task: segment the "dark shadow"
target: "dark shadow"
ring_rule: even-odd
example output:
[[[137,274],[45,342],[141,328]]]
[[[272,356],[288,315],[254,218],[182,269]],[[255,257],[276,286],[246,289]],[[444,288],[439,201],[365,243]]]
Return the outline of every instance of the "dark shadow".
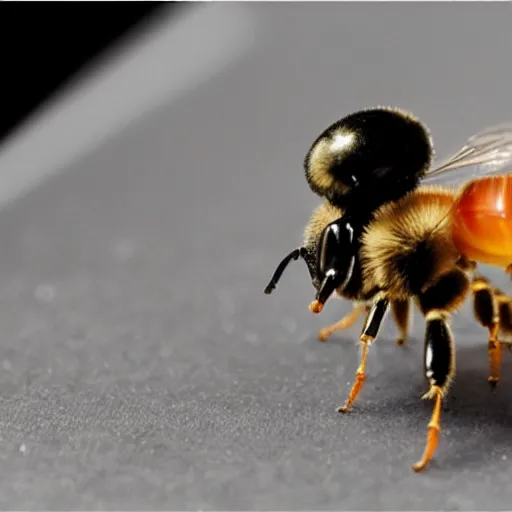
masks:
[[[444,402],[441,420],[442,429],[440,445],[431,466],[444,474],[454,470],[460,471],[466,468],[479,468],[501,460],[501,451],[508,459],[512,440],[512,351],[503,347],[502,380],[496,388],[492,388],[487,381],[488,375],[487,342],[484,332],[481,345],[474,345],[475,335],[470,336],[471,346],[464,346],[464,338],[458,336],[456,377]],[[376,356],[388,367],[377,376],[369,374],[368,382],[373,389],[364,390],[353,413],[369,418],[360,420],[364,423],[381,422],[384,429],[398,420],[416,439],[420,451],[426,436],[428,423],[434,402],[420,398],[428,388],[422,372],[422,340],[412,337],[406,347],[375,347]],[[339,336],[332,339],[331,347],[336,346],[339,354],[340,346],[351,344],[348,336]],[[407,352],[393,358],[392,349]],[[320,345],[319,350],[326,346],[312,339],[310,343]],[[388,345],[391,340],[381,340]]]

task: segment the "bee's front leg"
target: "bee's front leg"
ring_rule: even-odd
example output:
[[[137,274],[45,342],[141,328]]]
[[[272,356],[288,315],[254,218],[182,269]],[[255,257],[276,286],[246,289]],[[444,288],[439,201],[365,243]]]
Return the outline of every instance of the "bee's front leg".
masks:
[[[383,320],[389,309],[389,300],[385,298],[379,298],[372,306],[367,316],[363,330],[360,339],[362,346],[362,351],[361,362],[356,374],[355,381],[350,391],[349,396],[344,405],[337,408],[338,412],[347,413],[362,389],[366,376],[366,365],[369,347],[371,343],[375,340]]]

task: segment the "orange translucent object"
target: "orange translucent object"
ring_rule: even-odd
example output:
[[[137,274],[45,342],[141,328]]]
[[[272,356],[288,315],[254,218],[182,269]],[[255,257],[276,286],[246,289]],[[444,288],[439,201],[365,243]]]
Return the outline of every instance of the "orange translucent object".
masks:
[[[454,242],[460,252],[473,261],[507,268],[512,262],[512,176],[506,176],[496,176],[475,180],[466,185],[460,194],[456,203],[453,218],[453,236]]]

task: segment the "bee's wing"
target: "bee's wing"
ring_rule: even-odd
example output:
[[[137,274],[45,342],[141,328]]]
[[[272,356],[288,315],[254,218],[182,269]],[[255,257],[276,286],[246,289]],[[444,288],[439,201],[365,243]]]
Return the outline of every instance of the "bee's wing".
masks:
[[[444,162],[429,169],[422,180],[424,184],[459,185],[466,181],[475,178],[500,174],[512,174],[512,122],[489,127],[477,133],[468,139],[464,146],[456,153]]]

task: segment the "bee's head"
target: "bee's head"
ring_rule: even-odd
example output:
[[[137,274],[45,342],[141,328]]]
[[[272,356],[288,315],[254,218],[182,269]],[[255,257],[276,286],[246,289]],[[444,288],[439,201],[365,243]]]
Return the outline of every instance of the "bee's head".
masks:
[[[338,288],[346,286],[351,277],[354,263],[354,232],[350,222],[343,218],[340,218],[328,224],[322,231],[318,241],[316,255],[315,276],[313,283],[317,291],[316,300],[322,307],[334,292]]]
[[[427,130],[421,123],[409,114],[397,109],[385,108],[375,108],[354,113],[336,122],[323,131],[310,148],[304,160],[306,178],[312,190],[332,203],[343,208],[361,199],[372,202],[368,196],[373,196],[381,202],[398,198],[415,187],[430,165],[433,151],[432,143]]]

